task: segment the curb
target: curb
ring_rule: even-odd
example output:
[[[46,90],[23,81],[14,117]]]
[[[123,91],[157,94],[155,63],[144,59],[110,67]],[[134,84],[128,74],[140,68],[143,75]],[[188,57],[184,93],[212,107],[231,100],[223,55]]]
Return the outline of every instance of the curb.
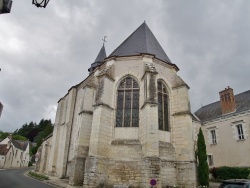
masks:
[[[67,188],[67,186],[63,186],[56,183],[57,182],[52,182],[49,180],[45,180],[42,182],[44,182],[49,185],[60,188]]]
[[[52,185],[54,187],[58,187],[52,184],[47,183],[46,181],[50,181],[48,180],[43,180],[33,177],[27,174],[31,171],[34,171],[32,170],[27,170],[29,171],[25,171],[24,174],[25,176],[32,179],[43,183],[46,184]]]
[[[33,179],[37,181],[39,181],[46,184],[50,185],[54,187],[61,188],[67,188],[68,186],[69,185],[61,182],[60,182],[61,180],[60,179],[56,180],[53,180],[53,178],[49,176],[48,175],[49,179],[50,180],[44,180],[28,175],[28,172],[30,171],[26,171],[25,173],[25,177],[26,176]],[[37,172],[36,172],[33,170],[29,170],[38,174],[42,174]]]

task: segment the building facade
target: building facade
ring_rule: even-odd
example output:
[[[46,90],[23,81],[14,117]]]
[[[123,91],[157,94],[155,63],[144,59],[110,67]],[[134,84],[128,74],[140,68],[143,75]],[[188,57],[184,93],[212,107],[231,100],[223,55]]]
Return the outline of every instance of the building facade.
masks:
[[[35,156],[36,158],[36,164],[35,171],[38,171],[42,173],[48,174],[49,157],[51,154],[52,138],[52,133],[46,137],[43,141],[43,142],[40,147],[39,147],[37,152]]]
[[[51,149],[47,167],[48,174],[63,178],[69,178],[70,186],[96,187],[100,186],[111,187],[149,187],[152,179],[157,180],[157,187],[164,187],[176,185],[181,185],[190,188],[196,187],[196,165],[194,147],[194,137],[192,127],[192,119],[189,100],[189,86],[177,75],[178,67],[172,63],[147,25],[145,22],[130,35],[130,36],[107,57],[104,45],[101,49],[95,61],[89,69],[90,73],[85,80],[69,89],[67,94],[59,100],[53,134],[51,138]]]
[[[250,140],[249,136],[250,130],[250,90],[239,94],[234,96],[233,90],[229,87],[219,93],[220,97],[220,101],[204,106],[195,112],[196,120],[194,120],[194,124],[197,128],[201,126],[205,139],[207,151],[209,167],[218,167],[222,166],[239,167],[250,167],[250,158],[248,157],[250,154]]]
[[[15,168],[28,167],[30,159],[30,142],[28,141],[24,141],[14,140],[13,141],[12,136],[8,136],[8,137],[1,141],[0,144],[0,168],[4,168],[6,169],[11,168]]]

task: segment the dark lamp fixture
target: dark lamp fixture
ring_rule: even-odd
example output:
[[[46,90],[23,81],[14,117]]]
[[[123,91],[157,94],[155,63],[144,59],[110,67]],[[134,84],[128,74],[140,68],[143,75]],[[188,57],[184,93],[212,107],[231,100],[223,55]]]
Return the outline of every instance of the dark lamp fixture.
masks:
[[[33,4],[39,8],[40,7],[41,7],[45,8],[49,2],[51,0],[32,0],[32,4]]]

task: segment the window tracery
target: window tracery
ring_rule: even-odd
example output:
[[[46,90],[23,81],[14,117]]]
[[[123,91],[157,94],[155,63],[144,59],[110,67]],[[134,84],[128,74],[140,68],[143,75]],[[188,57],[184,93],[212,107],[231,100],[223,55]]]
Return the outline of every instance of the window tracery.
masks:
[[[116,127],[139,127],[139,86],[136,80],[129,76],[122,80],[118,88],[117,95],[117,101],[116,120]]]
[[[168,102],[169,98],[167,92],[166,86],[164,85],[162,81],[158,81],[157,83],[158,95],[158,122],[159,130],[169,131],[169,117]]]

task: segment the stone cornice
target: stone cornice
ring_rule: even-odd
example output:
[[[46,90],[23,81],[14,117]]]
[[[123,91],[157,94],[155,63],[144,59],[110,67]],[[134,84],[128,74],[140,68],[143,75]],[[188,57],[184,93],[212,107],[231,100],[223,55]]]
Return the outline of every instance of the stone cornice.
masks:
[[[114,79],[108,75],[107,74],[104,74],[96,76],[99,78],[105,77],[112,81],[113,82],[116,80]]]
[[[100,103],[96,103],[96,104],[92,106],[95,107],[103,106],[111,110],[113,110],[115,109],[109,106],[109,105],[102,102],[98,102]]]
[[[140,141],[139,140],[131,139],[132,140],[126,139],[117,139],[119,140],[114,140],[110,143],[113,145],[141,145]]]
[[[142,105],[140,109],[142,110],[146,105],[151,105],[155,106],[158,105],[158,102],[154,101],[145,101],[143,105]]]
[[[86,114],[93,115],[93,111],[82,110],[82,111],[78,113],[78,115],[82,114]]]
[[[185,87],[189,89],[191,88],[186,84],[181,84],[181,85],[174,87],[171,88],[173,89],[177,89],[181,87]]]
[[[173,114],[174,116],[185,115],[192,115],[190,111],[180,111],[182,112],[177,112]]]

